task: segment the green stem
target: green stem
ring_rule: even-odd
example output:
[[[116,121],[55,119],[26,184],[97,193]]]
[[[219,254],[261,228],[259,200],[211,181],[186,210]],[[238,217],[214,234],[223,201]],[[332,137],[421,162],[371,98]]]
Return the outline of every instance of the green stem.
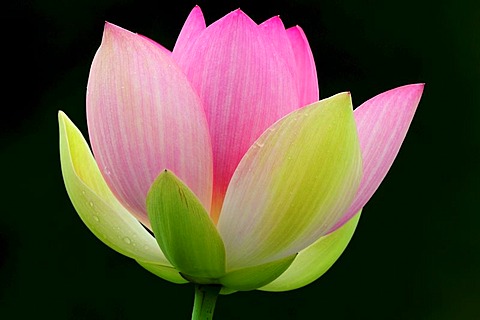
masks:
[[[195,294],[193,311],[192,316],[192,320],[212,320],[213,316],[216,300],[222,286],[214,285],[203,285],[195,284]]]

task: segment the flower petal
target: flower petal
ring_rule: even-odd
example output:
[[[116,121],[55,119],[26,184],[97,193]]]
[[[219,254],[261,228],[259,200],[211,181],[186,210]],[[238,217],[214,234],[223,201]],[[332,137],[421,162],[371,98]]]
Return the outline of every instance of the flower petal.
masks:
[[[297,81],[299,90],[299,95],[300,103],[302,106],[310,104],[319,100],[319,90],[317,74],[314,58],[306,36],[301,27],[296,26],[286,30],[289,39],[295,56],[297,72]]]
[[[264,264],[256,266],[244,268],[228,272],[228,273],[219,280],[220,284],[229,289],[239,291],[245,291],[254,290],[267,284],[273,281],[286,271],[295,259],[296,255],[292,255],[282,259]]]
[[[173,51],[174,56],[176,52],[181,52],[185,50],[189,43],[193,42],[198,35],[206,28],[206,26],[203,14],[199,6],[197,4],[193,9],[188,16],[178,37]]]
[[[185,73],[202,100],[206,113],[212,139],[214,171],[214,185],[211,215],[215,221],[218,216],[229,181],[242,157],[255,140],[272,124],[277,120],[300,106],[296,91],[290,89],[295,87],[295,79],[293,79],[283,58],[276,54],[272,43],[265,33],[246,15],[241,10],[236,10],[209,26],[182,52],[174,52],[173,56]]]
[[[299,288],[309,284],[323,275],[337,260],[346,248],[354,233],[360,217],[359,213],[336,231],[322,237],[311,245],[299,252],[296,258],[288,269],[272,282],[263,287],[259,288],[258,290],[279,292],[291,290]]]
[[[179,274],[179,272],[173,267],[167,267],[167,266],[150,263],[139,261],[137,261],[143,268],[157,276],[158,276],[164,279],[168,279],[166,278],[167,276],[169,281],[178,284],[184,284],[189,282]]]
[[[205,209],[192,192],[172,173],[166,170],[158,176],[147,195],[147,210],[157,242],[167,258],[182,274],[185,278],[194,280],[194,282],[201,283],[205,278],[207,284],[211,279],[215,279],[225,274],[225,248],[216,228]]]
[[[276,54],[283,60],[290,73],[291,77],[295,80],[298,79],[298,74],[296,58],[288,36],[283,23],[279,16],[275,16],[261,23],[259,26],[262,31],[271,42]],[[294,83],[290,90],[295,92],[295,94],[298,98],[299,94],[299,86],[304,85],[294,80]],[[307,105],[300,102],[300,105]],[[318,99],[314,100],[317,101]]]
[[[334,227],[332,231],[344,224],[367,203],[387,174],[403,142],[423,92],[424,84],[414,84],[396,88],[378,95],[364,103],[354,111],[355,120],[357,125],[359,138],[363,159],[363,178],[354,201],[349,209]]]
[[[211,201],[212,165],[211,144],[206,120],[200,101],[183,73],[168,54],[152,41],[116,26],[106,23],[103,40],[92,64],[87,91],[87,109],[88,123],[92,147],[101,171],[111,189],[128,210],[148,227],[149,223],[146,215],[145,202],[148,189],[160,172],[166,167],[174,170],[193,191],[208,209]]]
[[[128,257],[147,263],[153,263],[169,268],[173,268],[161,251],[155,240],[145,228],[122,206],[111,192],[102,176],[85,140],[81,133],[63,112],[58,113],[60,133],[60,149],[62,173],[68,194],[79,216],[89,229],[104,243],[111,248]],[[159,272],[158,276],[173,282],[181,275],[175,275]]]
[[[342,93],[293,112],[279,121],[267,130],[248,151],[236,170],[228,189],[218,226],[219,231],[224,241],[227,252],[227,270],[266,263],[297,253],[315,241],[330,229],[348,208],[354,196],[361,178],[361,157],[353,114],[350,93]]]

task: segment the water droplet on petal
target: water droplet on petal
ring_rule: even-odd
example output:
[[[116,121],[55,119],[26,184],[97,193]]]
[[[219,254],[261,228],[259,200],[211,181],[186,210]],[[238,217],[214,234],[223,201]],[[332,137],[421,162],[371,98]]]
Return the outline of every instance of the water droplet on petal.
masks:
[[[94,204],[91,200],[89,203],[90,207],[94,207]]]
[[[99,222],[99,217],[95,215],[93,215],[93,219],[97,222]]]
[[[123,240],[125,243],[130,244],[131,244],[131,239],[128,237],[124,237]]]

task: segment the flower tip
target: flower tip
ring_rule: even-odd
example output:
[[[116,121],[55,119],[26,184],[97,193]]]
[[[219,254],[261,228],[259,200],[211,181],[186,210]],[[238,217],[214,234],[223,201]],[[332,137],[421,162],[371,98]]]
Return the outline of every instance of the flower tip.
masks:
[[[285,29],[283,22],[278,14],[266,20],[262,23],[259,25],[266,27],[270,27],[275,26],[281,29]]]
[[[63,122],[66,118],[68,118],[66,114],[61,110],[59,110],[58,113],[58,118],[59,122]]]
[[[123,35],[128,34],[135,34],[130,31],[114,24],[107,21],[105,21],[104,27],[104,31],[103,35],[102,42],[110,40],[115,37],[117,37],[123,34]]]
[[[412,94],[418,98],[420,98],[423,93],[425,85],[425,83],[413,83],[415,84],[410,84],[402,86],[391,90],[400,90],[401,92],[408,93]]]
[[[422,82],[423,83],[417,83],[416,85],[419,89],[423,90],[426,84]]]
[[[104,24],[104,30],[111,30],[117,28],[119,27],[114,24],[107,21],[105,21]]]
[[[203,13],[199,5],[195,5],[193,9],[191,10],[190,15],[195,15],[203,17]]]
[[[229,16],[237,18],[245,17],[249,18],[249,17],[241,8],[237,8],[231,12],[226,16]]]

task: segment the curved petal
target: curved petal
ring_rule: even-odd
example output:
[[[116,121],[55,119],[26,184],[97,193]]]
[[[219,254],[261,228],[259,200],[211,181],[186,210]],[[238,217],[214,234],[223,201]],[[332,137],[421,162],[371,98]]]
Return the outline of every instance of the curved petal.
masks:
[[[174,283],[179,284],[184,284],[189,282],[179,274],[179,272],[173,267],[169,267],[167,266],[150,263],[139,261],[136,262],[140,263],[138,264],[148,271],[155,275]]]
[[[254,290],[265,285],[266,284],[272,282],[287,270],[295,259],[296,255],[294,255],[275,261],[256,266],[239,269],[237,270],[229,271],[226,275],[219,279],[219,283],[223,285],[225,289],[223,291],[224,294],[232,290],[239,291],[245,291]]]
[[[60,142],[60,149],[62,173],[68,194],[78,214],[87,227],[104,243],[111,248],[126,256],[145,263],[153,263],[168,268],[173,268],[161,251],[156,241],[144,227],[122,206],[111,192],[102,176],[85,140],[80,132],[64,113],[59,112]],[[176,276],[171,276],[171,273],[158,273],[159,276],[169,281],[176,282]]]
[[[168,54],[152,41],[116,26],[106,23],[102,43],[93,61],[88,82],[87,99],[87,112],[89,132],[93,150],[103,176],[114,193],[130,212],[146,225],[149,225],[145,207],[146,196],[151,184],[161,171],[167,168],[174,170],[181,179],[193,190],[205,207],[209,208],[211,200],[212,168],[211,142],[209,136],[207,123],[200,101],[183,73]]]
[[[197,4],[190,13],[185,22],[175,44],[174,48],[172,52],[175,57],[176,53],[184,51],[186,46],[188,48],[189,43],[194,41],[194,40],[206,27],[206,26],[203,14],[199,6]]]
[[[363,159],[363,178],[356,196],[350,208],[334,227],[332,231],[336,229],[345,223],[366,204],[377,189],[389,170],[403,142],[423,92],[424,84],[414,84],[396,88],[378,95],[359,106],[354,112]]]
[[[314,58],[306,36],[301,27],[296,26],[286,30],[289,39],[295,56],[297,72],[297,81],[299,89],[299,95],[300,103],[302,106],[310,104],[319,100],[319,90],[317,74]]]
[[[313,243],[333,226],[349,206],[355,194],[361,178],[361,156],[352,109],[350,93],[343,93],[293,112],[276,123],[265,132],[248,151],[236,170],[228,189],[221,215],[217,226],[224,241],[227,253],[227,270],[262,264],[279,259],[298,252]]]
[[[147,210],[157,242],[167,258],[182,274],[186,279],[194,279],[196,283],[212,283],[214,279],[221,277],[225,274],[225,248],[216,228],[201,204],[189,188],[182,183],[173,173],[166,170],[160,174],[151,187],[147,197]]]
[[[251,19],[240,10],[236,10],[206,28],[189,47],[173,56],[201,97],[205,109],[212,139],[214,171],[214,185],[211,215],[216,222],[221,207],[226,189],[236,167],[247,150],[260,135],[265,130],[278,119],[299,107],[297,94],[290,89],[295,87],[295,83],[283,59],[276,53],[271,42],[266,35]]]
[[[345,224],[334,232],[322,237],[311,245],[299,252],[296,258],[288,269],[272,282],[258,289],[264,291],[273,291],[275,292],[293,290],[307,285],[319,278],[336,262],[346,248],[354,233],[360,217],[360,212]]]

